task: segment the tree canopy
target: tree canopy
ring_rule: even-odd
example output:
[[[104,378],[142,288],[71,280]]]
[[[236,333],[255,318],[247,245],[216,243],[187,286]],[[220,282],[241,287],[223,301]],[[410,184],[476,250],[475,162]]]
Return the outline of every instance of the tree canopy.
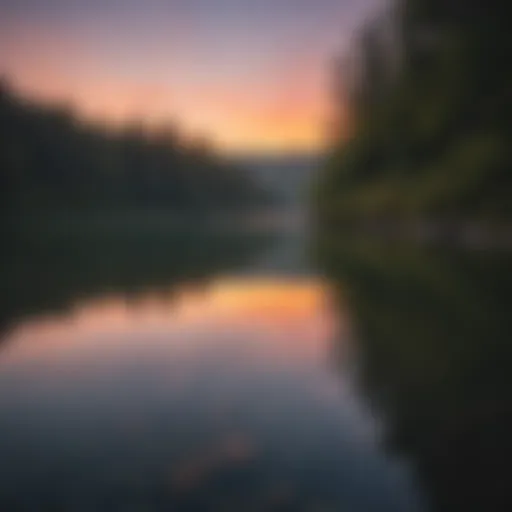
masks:
[[[46,106],[20,97],[4,82],[0,82],[0,185],[3,214],[10,217],[20,214],[38,214],[43,211],[69,211],[142,210],[153,209],[187,213],[230,212],[245,210],[269,201],[268,195],[244,170],[237,168],[214,152],[206,141],[185,140],[174,126],[169,125],[158,129],[145,128],[140,122],[118,129],[109,129],[84,121],[70,109],[62,106]]]
[[[511,136],[512,132],[512,37],[507,21],[507,3],[502,0],[481,1],[477,0],[400,0],[393,3],[384,14],[376,18],[364,28],[357,46],[354,69],[342,71],[343,100],[348,103],[350,136],[340,133],[331,153],[328,165],[318,183],[316,200],[318,209],[325,218],[336,219],[370,218],[414,219],[422,218],[478,220],[508,222],[512,214]]]

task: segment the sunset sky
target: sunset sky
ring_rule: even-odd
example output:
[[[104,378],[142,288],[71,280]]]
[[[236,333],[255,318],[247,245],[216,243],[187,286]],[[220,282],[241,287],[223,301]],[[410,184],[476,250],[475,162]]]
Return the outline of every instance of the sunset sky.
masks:
[[[68,102],[88,117],[110,123],[139,119],[154,124],[176,119],[187,133],[208,135],[222,150],[233,151],[317,149],[323,140],[329,100],[328,92],[333,57],[347,45],[357,26],[378,4],[380,0],[0,0],[0,73],[25,94],[42,99]]]

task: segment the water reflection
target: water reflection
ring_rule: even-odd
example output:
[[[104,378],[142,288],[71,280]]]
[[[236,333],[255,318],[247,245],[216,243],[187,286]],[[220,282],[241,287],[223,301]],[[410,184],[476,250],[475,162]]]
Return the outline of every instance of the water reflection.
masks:
[[[7,463],[0,466],[0,504],[4,510],[52,510],[317,510],[416,511],[418,493],[404,463],[380,451],[380,426],[353,387],[349,320],[335,319],[328,286],[314,277],[226,277],[218,277],[199,288],[185,284],[173,288],[173,295],[146,293],[134,302],[119,294],[78,302],[62,313],[26,320],[11,331],[0,358],[0,452]],[[343,371],[331,362],[334,348],[337,354],[348,363]]]
[[[127,223],[121,227],[75,226],[63,224],[56,226],[41,225],[37,228],[22,229],[10,234],[2,233],[3,250],[0,255],[0,335],[19,320],[31,315],[61,310],[84,298],[109,296],[119,292],[128,300],[137,300],[146,289],[172,297],[173,287],[192,283],[197,287],[219,273],[245,266],[274,242],[274,235],[267,233],[242,235],[231,232],[196,231],[171,229],[166,226],[147,224],[140,226]]]
[[[340,241],[339,237],[327,238],[321,242],[319,256],[338,296],[349,302],[361,356],[361,384],[373,404],[373,409],[385,418],[385,444],[396,454],[400,454],[410,462],[419,476],[428,497],[428,509],[434,511],[512,511],[512,484],[509,466],[512,454],[511,432],[512,428],[512,355],[510,309],[512,290],[512,260],[509,252],[430,249],[399,243],[380,243],[364,240]]]

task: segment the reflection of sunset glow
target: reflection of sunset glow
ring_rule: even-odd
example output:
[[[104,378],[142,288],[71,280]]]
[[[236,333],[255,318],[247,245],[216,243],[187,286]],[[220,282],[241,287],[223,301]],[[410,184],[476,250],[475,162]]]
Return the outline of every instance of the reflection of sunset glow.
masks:
[[[146,341],[156,337],[161,345],[174,353],[193,350],[207,344],[223,343],[223,337],[234,342],[239,350],[286,358],[311,358],[322,357],[332,334],[333,322],[327,299],[326,290],[322,283],[314,280],[222,279],[212,283],[207,289],[199,291],[186,287],[170,299],[166,296],[149,294],[134,301],[127,301],[120,297],[113,297],[75,306],[72,311],[61,316],[37,319],[20,326],[13,334],[4,353],[3,361],[12,358],[51,358],[95,350],[100,346],[102,351],[128,345],[135,334]]]
[[[362,498],[367,498],[370,478],[376,478],[375,491],[383,492],[382,473],[394,485],[396,474],[377,449],[377,430],[373,416],[360,399],[347,366],[339,364],[339,347],[347,341],[331,331],[334,322],[327,285],[311,277],[222,278],[195,289],[192,282],[168,295],[160,291],[140,296],[106,297],[77,304],[58,315],[25,322],[5,340],[0,359],[0,407],[4,434],[1,452],[14,455],[22,492],[39,487],[46,477],[76,486],[76,463],[86,484],[79,500],[85,504],[98,488],[104,497],[106,488],[122,494],[121,509],[130,509],[137,491],[155,490],[158,509],[163,495],[172,497],[167,510],[188,510],[188,503],[216,511],[225,502],[231,510],[289,510],[311,495],[311,481],[319,481],[319,496],[333,496],[342,481],[341,496],[358,481]],[[331,487],[325,487],[326,470],[334,476]],[[342,501],[333,510],[347,510]],[[219,500],[232,494],[237,500]],[[411,510],[388,506],[389,510]],[[246,492],[238,499],[239,488]],[[59,467],[58,473],[47,470]]]
[[[224,307],[231,311],[254,313],[268,313],[279,316],[289,314],[293,316],[301,316],[317,310],[322,304],[324,297],[324,291],[320,283],[313,281],[293,281],[265,279],[249,280],[238,280],[234,279],[217,283],[213,287],[211,295],[215,305],[221,309]]]

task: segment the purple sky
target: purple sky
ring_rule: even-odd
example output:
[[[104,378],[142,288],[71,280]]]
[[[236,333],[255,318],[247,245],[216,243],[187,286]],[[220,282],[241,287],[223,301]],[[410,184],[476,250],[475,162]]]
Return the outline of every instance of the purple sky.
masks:
[[[227,150],[312,148],[321,144],[328,103],[329,67],[335,54],[345,46],[368,13],[374,12],[381,0],[0,0],[0,72],[26,93],[45,99],[70,102],[85,115],[110,122],[120,122],[139,117],[150,123],[158,123],[176,118],[191,133],[206,133]]]

